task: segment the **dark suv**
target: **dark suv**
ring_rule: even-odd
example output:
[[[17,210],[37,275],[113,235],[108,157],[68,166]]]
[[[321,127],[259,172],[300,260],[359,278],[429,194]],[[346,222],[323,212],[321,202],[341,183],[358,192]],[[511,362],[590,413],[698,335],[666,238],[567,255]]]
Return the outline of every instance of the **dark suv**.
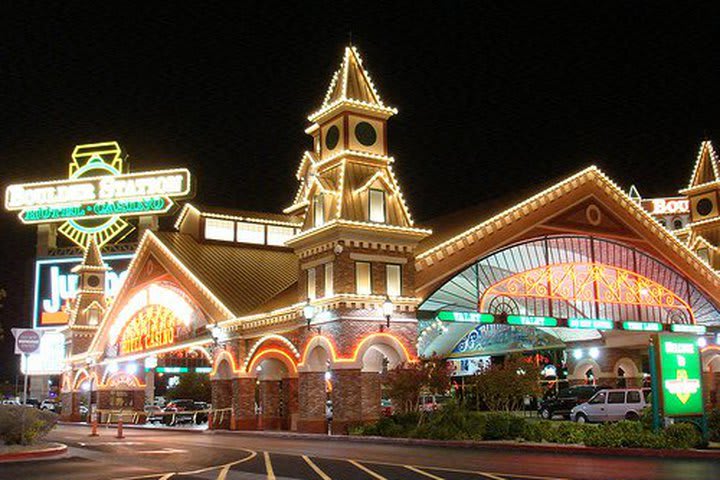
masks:
[[[587,401],[597,392],[608,387],[601,386],[580,385],[561,390],[557,395],[548,396],[541,401],[538,407],[538,411],[541,418],[546,419],[550,419],[556,415],[561,415],[568,419],[572,408],[579,404]]]

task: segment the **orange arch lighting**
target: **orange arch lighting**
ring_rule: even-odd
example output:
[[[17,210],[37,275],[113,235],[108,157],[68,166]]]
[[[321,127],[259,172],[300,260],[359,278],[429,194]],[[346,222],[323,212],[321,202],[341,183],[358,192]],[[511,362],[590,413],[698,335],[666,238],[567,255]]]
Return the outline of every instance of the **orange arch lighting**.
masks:
[[[286,352],[282,350],[274,348],[269,348],[260,351],[253,359],[247,368],[246,373],[253,372],[256,365],[260,359],[266,356],[271,355],[271,356],[278,355],[285,358],[287,361],[287,365],[290,365],[293,373],[297,373],[297,366],[294,359]]]
[[[685,312],[690,323],[695,323],[693,310],[686,302],[672,291],[658,283],[633,271],[613,266],[597,263],[584,263],[560,263],[516,273],[490,286],[479,299],[478,305],[480,313],[487,311],[489,301],[493,298],[498,297],[545,299],[569,302],[591,302],[603,304],[625,305],[672,310]]]
[[[373,339],[379,338],[387,338],[391,340],[394,346],[396,343],[401,348],[405,358],[409,361],[415,361],[415,357],[411,355],[404,343],[396,336],[385,332],[384,332],[378,332],[367,336],[357,343],[353,349],[351,356],[347,357],[339,357],[337,354],[337,348],[332,339],[324,335],[316,335],[307,343],[303,353],[300,365],[305,365],[312,340],[319,337],[325,340],[329,346],[333,363],[351,363],[357,361],[359,353],[363,348],[365,344]]]

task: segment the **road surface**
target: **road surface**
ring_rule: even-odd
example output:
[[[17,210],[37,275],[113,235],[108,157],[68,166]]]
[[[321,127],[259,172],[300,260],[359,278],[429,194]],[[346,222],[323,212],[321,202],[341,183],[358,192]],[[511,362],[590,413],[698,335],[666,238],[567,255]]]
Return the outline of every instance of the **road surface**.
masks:
[[[100,437],[88,437],[88,426],[59,426],[48,439],[69,445],[68,457],[62,459],[6,464],[0,464],[0,479],[17,480],[101,480],[111,479],[134,480],[266,480],[302,479],[323,480],[498,480],[613,479],[714,479],[720,474],[720,461],[596,456],[512,451],[371,444],[321,439],[317,440],[225,433],[174,432],[125,429],[125,439],[115,439],[113,430],[100,429]]]

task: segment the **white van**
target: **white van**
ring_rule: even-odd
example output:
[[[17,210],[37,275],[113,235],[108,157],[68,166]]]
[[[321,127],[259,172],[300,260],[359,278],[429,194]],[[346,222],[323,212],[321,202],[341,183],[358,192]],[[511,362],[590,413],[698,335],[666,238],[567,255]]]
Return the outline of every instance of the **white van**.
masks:
[[[632,420],[638,420],[642,411],[647,404],[643,393],[641,389],[610,389],[602,390],[598,392],[586,402],[576,406],[570,411],[570,418],[578,423],[618,421],[623,419]]]

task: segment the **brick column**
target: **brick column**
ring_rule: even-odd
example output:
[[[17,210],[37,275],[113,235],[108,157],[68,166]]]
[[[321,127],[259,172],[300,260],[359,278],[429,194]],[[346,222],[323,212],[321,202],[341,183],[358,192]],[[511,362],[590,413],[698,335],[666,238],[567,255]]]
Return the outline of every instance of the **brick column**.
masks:
[[[211,380],[211,396],[213,409],[222,409],[231,407],[233,394],[231,380]],[[231,417],[230,412],[226,412],[223,414],[217,414],[213,413],[212,425],[208,425],[210,429],[227,429],[231,428]]]
[[[235,424],[234,429],[241,430],[257,430],[257,420],[255,412],[255,378],[238,378],[232,380],[232,403],[234,410]]]
[[[334,370],[333,373],[335,380],[333,383],[332,400],[333,407],[332,430],[332,434],[347,434],[350,426],[356,425],[362,423],[362,402],[361,373],[359,369],[350,369],[346,370]]]
[[[280,397],[280,389],[281,381],[277,380],[260,380],[261,409],[261,424],[263,430],[279,430],[281,426]]]
[[[60,418],[64,421],[78,422],[81,420],[79,408],[80,406],[80,392],[62,392],[61,395],[62,408]]]
[[[282,429],[295,431],[297,430],[298,412],[298,378],[284,378],[282,381],[283,403],[282,420]]]
[[[326,416],[326,393],[324,372],[300,372],[298,378],[298,400],[299,406],[298,431],[308,433],[327,433]]]
[[[381,414],[381,407],[382,391],[381,387],[380,374],[376,372],[361,372],[361,398],[362,418],[363,422],[373,422],[379,419]]]

